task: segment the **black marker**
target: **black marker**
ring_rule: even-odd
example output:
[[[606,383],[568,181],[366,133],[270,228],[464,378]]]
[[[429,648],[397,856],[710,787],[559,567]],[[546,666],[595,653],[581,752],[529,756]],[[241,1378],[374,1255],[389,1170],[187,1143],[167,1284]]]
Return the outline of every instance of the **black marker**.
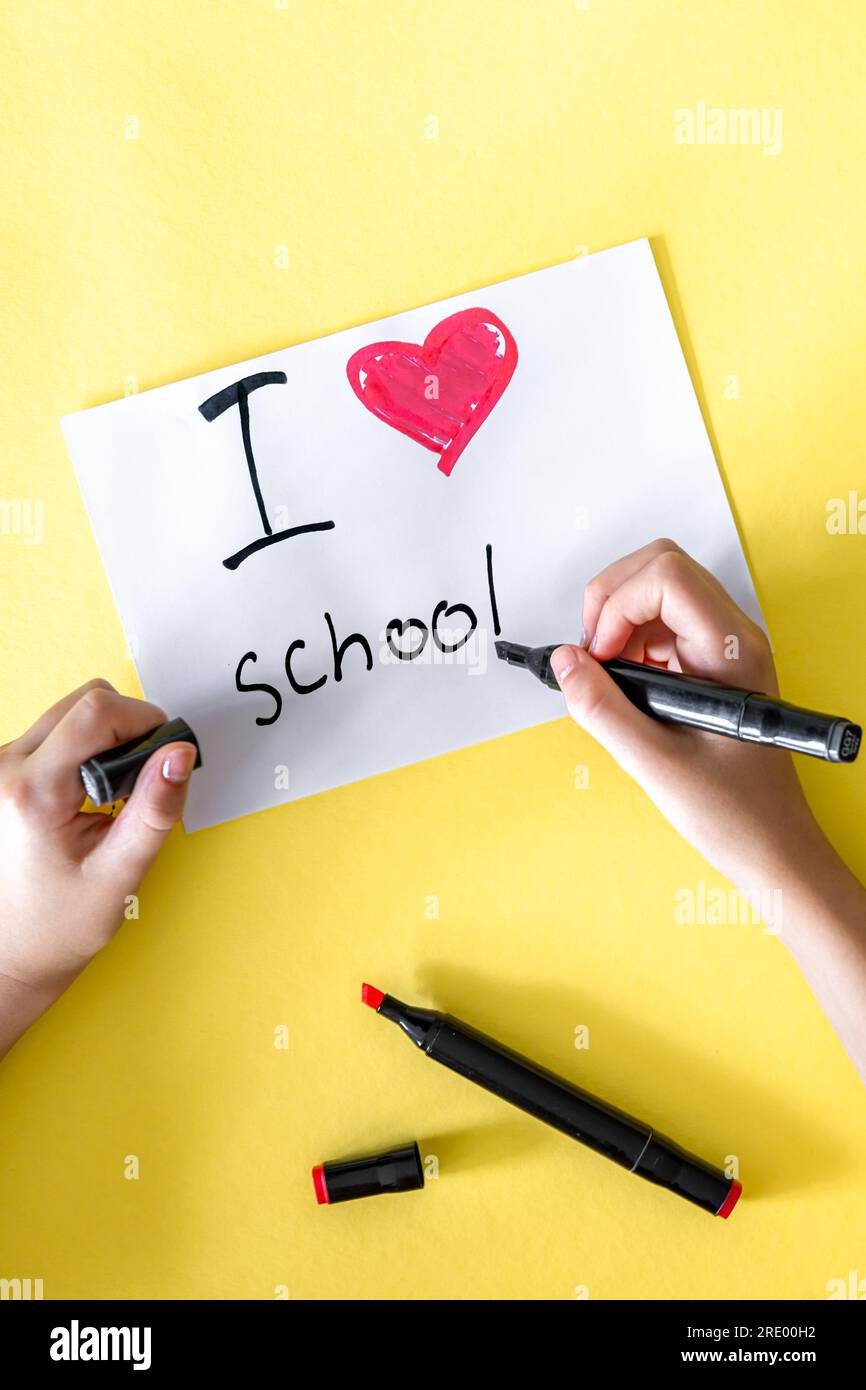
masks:
[[[144,735],[96,755],[80,766],[80,773],[86,794],[97,807],[129,797],[141,769],[154,752],[165,745],[176,742],[189,742],[195,746],[197,755],[193,768],[199,768],[202,763],[197,737],[183,719],[178,718],[167,722]]]
[[[650,1126],[617,1109],[449,1015],[409,1006],[367,984],[362,987],[362,1001],[382,1016],[396,1023],[415,1045],[433,1059],[649,1181],[673,1191],[712,1214],[727,1219],[741,1194],[742,1184],[652,1130]]]
[[[748,742],[779,747],[834,762],[853,763],[859,751],[862,728],[844,718],[822,714],[761,693],[618,658],[599,662],[634,705],[653,717]],[[495,644],[498,657],[510,665],[524,667],[550,688],[560,689],[550,666],[550,656],[560,643],[534,648],[499,640]]]

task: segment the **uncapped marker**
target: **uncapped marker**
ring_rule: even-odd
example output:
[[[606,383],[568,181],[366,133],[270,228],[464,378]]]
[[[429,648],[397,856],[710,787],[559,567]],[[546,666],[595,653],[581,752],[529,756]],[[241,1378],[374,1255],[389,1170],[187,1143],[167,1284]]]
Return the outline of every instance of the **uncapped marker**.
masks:
[[[862,727],[844,718],[819,713],[758,692],[728,686],[706,679],[619,658],[599,662],[630,701],[645,713],[660,720],[688,726],[745,742],[773,746],[834,762],[852,763],[860,750]],[[523,667],[551,689],[560,689],[550,665],[550,657],[560,643],[533,648],[506,641],[495,642],[497,656],[508,665]]]
[[[742,1191],[741,1184],[639,1121],[449,1015],[407,1005],[367,984],[362,987],[362,1001],[398,1026],[428,1056],[512,1104],[659,1186],[667,1188],[711,1213],[727,1220]]]

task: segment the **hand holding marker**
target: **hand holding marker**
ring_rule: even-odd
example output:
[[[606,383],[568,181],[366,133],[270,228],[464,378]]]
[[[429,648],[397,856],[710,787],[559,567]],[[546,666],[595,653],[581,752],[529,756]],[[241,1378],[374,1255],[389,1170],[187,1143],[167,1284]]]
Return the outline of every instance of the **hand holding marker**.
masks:
[[[167,718],[164,710],[150,703],[121,695],[107,681],[96,679],[65,695],[20,735],[0,748],[0,922],[0,1057],[65,990],[125,921],[125,908],[182,812],[197,750],[184,738],[152,745],[119,817],[84,811],[81,766],[104,761],[98,752],[122,741],[136,745]],[[93,786],[101,803],[105,789],[100,781]],[[106,800],[116,799],[121,794],[113,784]]]

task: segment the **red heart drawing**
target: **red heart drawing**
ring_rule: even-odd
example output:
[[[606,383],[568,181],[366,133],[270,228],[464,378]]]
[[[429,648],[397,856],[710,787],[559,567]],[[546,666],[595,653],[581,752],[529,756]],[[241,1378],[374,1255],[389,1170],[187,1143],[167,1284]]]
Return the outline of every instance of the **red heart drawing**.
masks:
[[[438,468],[448,477],[461,453],[499,400],[511,378],[518,360],[517,344],[507,327],[494,313],[482,308],[472,308],[455,313],[436,324],[422,345],[395,341],[377,342],[355,352],[347,364],[347,373],[352,389],[367,409],[391,426],[439,455]]]

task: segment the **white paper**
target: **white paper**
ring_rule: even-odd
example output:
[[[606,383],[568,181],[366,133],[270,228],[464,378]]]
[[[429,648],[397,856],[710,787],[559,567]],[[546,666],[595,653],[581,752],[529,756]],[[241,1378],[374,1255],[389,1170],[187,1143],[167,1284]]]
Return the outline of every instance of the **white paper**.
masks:
[[[496,660],[485,548],[490,544],[502,636],[532,645],[578,637],[582,585],[608,562],[660,535],[672,535],[716,575],[753,619],[762,621],[755,593],[648,244],[639,241],[67,417],[64,432],[145,696],[191,724],[200,739],[204,765],[191,780],[185,826],[194,830],[553,719],[564,713],[558,695]],[[439,470],[437,455],[373,415],[354,394],[345,367],[355,350],[384,339],[420,343],[445,316],[479,306],[500,317],[516,340],[519,357],[513,377],[448,476]],[[265,508],[273,531],[329,519],[335,526],[268,545],[230,571],[222,561],[264,533],[242,444],[239,406],[208,422],[198,409],[206,399],[252,373],[283,371],[288,383],[262,386],[248,396],[252,446]],[[389,619],[420,618],[427,626],[439,602],[469,605],[478,627],[456,657],[446,660],[430,638],[416,661],[390,659],[383,637]],[[362,632],[373,650],[372,670],[357,644],[347,652],[338,684],[325,612],[332,616],[338,639]],[[259,726],[276,708],[270,695],[237,691],[235,671],[250,651],[241,679],[276,687],[283,703],[278,720]],[[303,683],[328,676],[314,693],[295,694],[288,685],[284,654],[297,638],[292,669]],[[454,642],[464,614],[440,620]],[[406,645],[421,641],[418,628],[405,633]]]

